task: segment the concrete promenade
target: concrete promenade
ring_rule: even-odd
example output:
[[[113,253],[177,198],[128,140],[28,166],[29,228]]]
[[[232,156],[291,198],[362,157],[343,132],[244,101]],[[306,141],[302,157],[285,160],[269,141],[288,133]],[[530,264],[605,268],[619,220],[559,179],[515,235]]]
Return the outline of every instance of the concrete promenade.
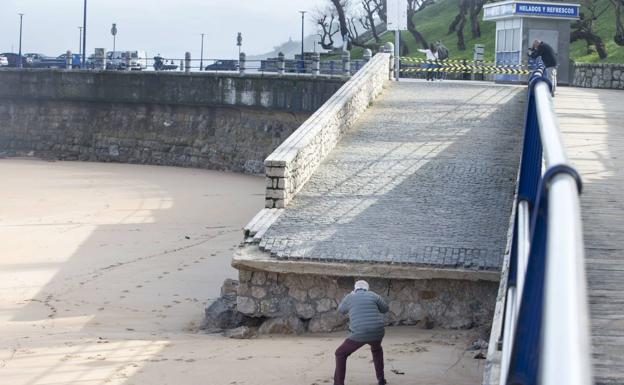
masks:
[[[520,151],[525,92],[525,87],[449,81],[431,84],[420,81],[404,81],[390,84],[376,102],[360,117],[355,128],[345,136],[291,203],[259,240],[260,249],[271,253],[272,257],[282,260],[385,263],[453,269],[491,271],[499,270],[505,249]]]
[[[624,384],[624,366],[621,361],[624,354],[624,240],[622,234],[624,227],[624,125],[623,91],[571,88],[562,88],[558,90],[555,104],[568,156],[583,178],[584,186],[581,200],[592,329],[595,380],[598,385]]]

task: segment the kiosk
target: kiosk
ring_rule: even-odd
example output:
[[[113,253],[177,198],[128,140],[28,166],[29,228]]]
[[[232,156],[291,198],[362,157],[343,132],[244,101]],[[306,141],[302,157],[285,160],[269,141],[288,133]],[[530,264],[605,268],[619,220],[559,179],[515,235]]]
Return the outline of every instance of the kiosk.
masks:
[[[483,17],[484,21],[496,21],[495,61],[497,65],[513,65],[528,64],[528,50],[536,39],[548,44],[558,53],[558,83],[569,84],[571,76],[569,53],[571,21],[579,19],[580,4],[566,3],[519,1],[512,0],[487,4],[483,6],[484,10]],[[518,81],[522,79],[517,75],[499,75],[499,80]]]

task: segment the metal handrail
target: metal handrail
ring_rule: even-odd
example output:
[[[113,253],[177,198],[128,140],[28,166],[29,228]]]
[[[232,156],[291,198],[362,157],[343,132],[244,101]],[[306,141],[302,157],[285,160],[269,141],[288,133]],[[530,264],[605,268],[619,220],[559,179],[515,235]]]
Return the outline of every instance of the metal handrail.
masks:
[[[564,384],[569,385],[592,385],[592,379],[586,282],[584,266],[584,252],[579,195],[581,184],[579,174],[569,165],[553,106],[549,81],[545,78],[544,63],[540,63],[530,78],[528,98],[525,120],[525,134],[519,182],[517,206],[505,308],[502,348],[500,385]]]

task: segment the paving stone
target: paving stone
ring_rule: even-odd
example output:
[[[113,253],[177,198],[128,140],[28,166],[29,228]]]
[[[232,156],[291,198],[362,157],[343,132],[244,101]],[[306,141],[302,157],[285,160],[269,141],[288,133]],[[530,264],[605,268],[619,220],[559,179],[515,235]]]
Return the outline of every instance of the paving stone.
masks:
[[[379,99],[359,119],[354,129],[344,137],[282,214],[263,235],[260,246],[284,259],[296,260],[370,262],[427,265],[445,268],[499,270],[504,251],[521,145],[525,87],[471,84],[464,82],[444,82],[431,84],[410,82],[390,83]]]

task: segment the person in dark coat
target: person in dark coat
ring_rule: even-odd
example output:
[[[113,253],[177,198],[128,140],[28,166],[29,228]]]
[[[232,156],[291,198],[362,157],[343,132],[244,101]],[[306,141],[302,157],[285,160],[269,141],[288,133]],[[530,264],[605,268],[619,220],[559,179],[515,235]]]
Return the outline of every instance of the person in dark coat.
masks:
[[[541,57],[545,67],[547,68],[556,67],[558,64],[557,59],[557,55],[552,47],[546,43],[538,40],[534,40],[530,54],[530,57],[533,58]]]
[[[551,82],[552,86],[552,95],[554,96],[557,83],[557,54],[551,46],[544,42],[537,40],[535,40],[529,53],[529,57],[534,58],[541,57],[543,63],[546,68],[546,75]]]
[[[354,291],[345,296],[339,305],[338,312],[345,314],[348,313],[349,319],[349,335],[335,353],[336,361],[336,367],[334,377],[334,385],[344,385],[347,357],[364,345],[370,345],[377,379],[379,385],[386,384],[384,373],[383,351],[381,343],[385,333],[384,328],[385,324],[383,314],[388,311],[388,307],[384,300],[377,294],[369,290],[369,286],[366,281],[360,280],[355,283]]]

